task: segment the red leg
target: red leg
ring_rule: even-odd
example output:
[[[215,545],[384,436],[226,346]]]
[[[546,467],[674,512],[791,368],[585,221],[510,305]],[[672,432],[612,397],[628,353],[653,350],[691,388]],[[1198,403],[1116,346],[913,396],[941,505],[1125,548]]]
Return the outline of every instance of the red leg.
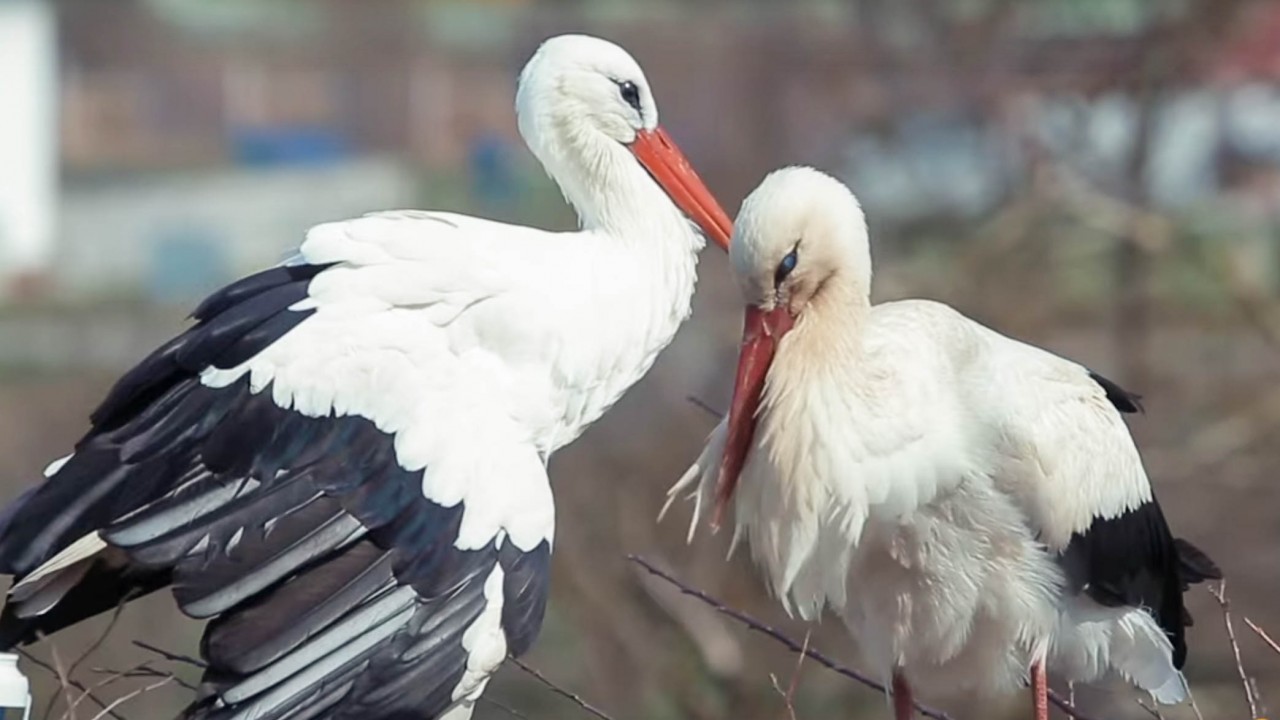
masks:
[[[1032,665],[1031,676],[1031,683],[1033,695],[1033,704],[1035,716],[1035,720],[1048,720],[1048,687],[1046,671],[1042,661],[1037,661]]]
[[[914,702],[909,684],[901,674],[894,672],[892,680],[892,692],[895,714],[895,720],[911,720],[914,715]]]

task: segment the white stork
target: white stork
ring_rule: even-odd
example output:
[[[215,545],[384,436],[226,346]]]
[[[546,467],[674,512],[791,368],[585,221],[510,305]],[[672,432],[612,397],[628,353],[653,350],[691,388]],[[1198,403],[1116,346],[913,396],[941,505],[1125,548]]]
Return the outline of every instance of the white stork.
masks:
[[[47,468],[46,479],[0,513],[0,569],[17,577],[0,623],[0,647],[25,642],[167,585],[186,615],[209,619],[200,650],[209,664],[204,690],[186,716],[203,720],[466,718],[499,663],[528,649],[539,629],[546,601],[555,512],[545,464],[554,451],[572,441],[644,374],[689,314],[701,237],[689,219],[720,244],[727,244],[730,221],[660,127],[651,89],[637,63],[618,46],[589,36],[562,36],[545,41],[521,73],[516,103],[521,134],[581,216],[581,232],[549,232],[441,212],[389,212],[310,229],[295,259],[225,287],[197,307],[194,325],[124,375],[92,416],[92,428],[70,455]]]
[[[744,535],[774,594],[806,620],[816,619],[825,605],[841,616],[869,662],[893,685],[897,718],[912,716],[912,687],[936,694],[1008,692],[1030,679],[1039,720],[1046,718],[1046,666],[1070,680],[1090,681],[1113,669],[1166,704],[1184,698],[1185,614],[1181,595],[1189,583],[1221,575],[1211,561],[1192,545],[1171,535],[1120,413],[1138,410],[1137,397],[1076,363],[1001,335],[936,302],[916,300],[870,304],[871,263],[864,215],[850,190],[832,178],[809,168],[789,168],[771,173],[743,203],[729,253],[748,308],[730,415],[716,428],[700,458],[671,490],[671,499],[689,489],[697,495],[693,524],[714,495],[716,526],[724,505],[735,498],[736,541]]]

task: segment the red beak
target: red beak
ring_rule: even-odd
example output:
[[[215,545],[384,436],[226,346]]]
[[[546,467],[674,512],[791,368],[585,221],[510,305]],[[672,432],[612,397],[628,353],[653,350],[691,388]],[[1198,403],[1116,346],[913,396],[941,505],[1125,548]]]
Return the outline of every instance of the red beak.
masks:
[[[753,440],[757,421],[757,415],[768,372],[780,340],[793,327],[794,319],[786,306],[781,306],[766,312],[755,306],[746,308],[743,336],[729,416],[728,434],[724,454],[717,477],[716,506],[712,521],[712,528],[719,529],[724,509],[734,492]]]
[[[699,225],[707,236],[723,249],[728,250],[732,229],[731,220],[693,169],[690,163],[664,130],[660,127],[652,130],[640,130],[631,146],[633,154],[683,212]]]

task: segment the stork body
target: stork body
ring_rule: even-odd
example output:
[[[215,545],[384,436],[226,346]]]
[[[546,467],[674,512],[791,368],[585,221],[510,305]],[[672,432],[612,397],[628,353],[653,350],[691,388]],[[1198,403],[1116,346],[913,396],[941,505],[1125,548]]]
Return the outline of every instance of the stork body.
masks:
[[[46,477],[0,514],[0,569],[17,577],[0,621],[0,645],[25,642],[167,585],[185,614],[210,620],[200,648],[209,665],[202,694],[187,712],[192,719],[466,718],[501,661],[528,649],[540,626],[546,601],[555,512],[545,466],[548,456],[575,438],[645,372],[689,312],[701,239],[685,213],[723,245],[729,221],[661,129],[644,74],[622,48],[594,37],[564,36],[544,42],[521,76],[517,105],[523,136],[582,216],[581,232],[554,233],[446,213],[405,210],[313,227],[293,259],[217,291],[194,312],[195,324],[122,377],[92,417],[92,429]]]
[[[864,220],[855,199],[842,184],[811,169],[776,171],[743,203],[730,253],[749,307],[731,414],[716,430],[700,458],[671,492],[697,487],[698,513],[715,495],[717,506],[733,504],[737,537],[745,538],[776,596],[807,620],[829,607],[842,617],[868,661],[899,689],[987,695],[1012,691],[1030,679],[1043,705],[1045,667],[1067,679],[1088,682],[1114,670],[1164,703],[1180,701],[1186,693],[1180,670],[1186,657],[1184,585],[1219,574],[1207,557],[1170,533],[1120,412],[1137,411],[1137,398],[1079,364],[998,334],[940,303],[913,300],[872,305],[869,298],[871,267]],[[910,711],[910,701],[897,704],[900,716]]]

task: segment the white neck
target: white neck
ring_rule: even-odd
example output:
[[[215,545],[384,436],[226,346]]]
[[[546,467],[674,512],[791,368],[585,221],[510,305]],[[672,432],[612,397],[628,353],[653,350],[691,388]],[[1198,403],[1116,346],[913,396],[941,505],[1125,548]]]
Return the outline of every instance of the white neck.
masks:
[[[572,143],[530,144],[568,200],[579,213],[584,257],[590,258],[588,271],[605,280],[596,287],[574,329],[592,338],[580,346],[598,353],[599,359],[586,365],[601,368],[602,376],[580,379],[591,388],[580,402],[568,410],[561,428],[549,442],[551,451],[573,440],[649,370],[658,353],[670,343],[682,322],[689,316],[696,278],[696,258],[705,242],[689,221],[625,147],[599,134],[579,133]]]
[[[681,251],[693,255],[703,247],[704,240],[684,214],[640,164],[626,147],[594,130],[585,129],[574,133],[558,133],[544,137],[549,147],[533,149],[568,201],[577,211],[582,229],[594,232],[627,245],[638,245],[643,248]]]

